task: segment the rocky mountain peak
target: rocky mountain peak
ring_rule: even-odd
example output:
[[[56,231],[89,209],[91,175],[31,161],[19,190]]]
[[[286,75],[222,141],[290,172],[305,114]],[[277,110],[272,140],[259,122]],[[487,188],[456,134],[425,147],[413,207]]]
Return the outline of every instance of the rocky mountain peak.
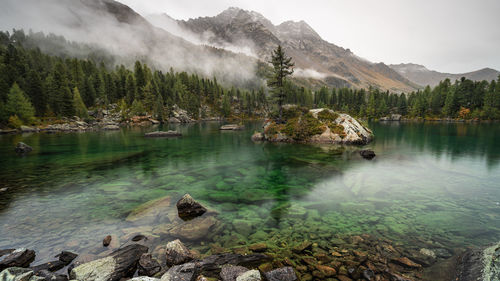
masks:
[[[282,35],[287,37],[298,38],[312,38],[316,39],[321,40],[321,38],[312,27],[309,26],[305,21],[301,20],[302,21],[286,21],[277,26],[278,32]]]

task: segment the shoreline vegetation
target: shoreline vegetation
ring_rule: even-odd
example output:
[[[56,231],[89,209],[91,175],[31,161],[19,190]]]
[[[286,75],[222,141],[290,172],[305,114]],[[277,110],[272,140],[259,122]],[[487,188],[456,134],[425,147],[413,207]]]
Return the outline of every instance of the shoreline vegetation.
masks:
[[[293,63],[289,60],[287,69],[281,69],[278,76],[275,67],[260,69],[256,76],[260,83],[249,83],[254,86],[238,88],[220,84],[215,77],[209,79],[185,72],[161,72],[137,60],[133,66],[117,65],[118,59],[103,50],[85,58],[72,58],[67,55],[56,56],[43,53],[37,46],[50,44],[57,40],[58,45],[85,48],[60,37],[38,33],[25,34],[23,30],[15,30],[11,33],[0,31],[0,129],[5,130],[21,129],[21,126],[36,126],[42,129],[44,125],[53,125],[75,116],[90,124],[99,117],[88,114],[94,111],[120,110],[120,123],[136,116],[148,116],[161,123],[186,122],[175,117],[175,109],[183,109],[191,120],[263,119],[273,116],[279,119],[279,112],[282,105],[290,104],[310,108],[327,108],[361,119],[389,121],[391,116],[400,115],[402,120],[459,122],[466,121],[474,122],[500,119],[500,80],[475,82],[464,78],[456,81],[445,80],[433,88],[428,86],[421,90],[410,93],[397,93],[383,92],[378,89],[322,88],[313,90],[295,85],[293,78]],[[276,54],[283,61],[289,59],[284,53]],[[263,85],[267,78],[269,90]],[[282,77],[280,82],[275,77]]]

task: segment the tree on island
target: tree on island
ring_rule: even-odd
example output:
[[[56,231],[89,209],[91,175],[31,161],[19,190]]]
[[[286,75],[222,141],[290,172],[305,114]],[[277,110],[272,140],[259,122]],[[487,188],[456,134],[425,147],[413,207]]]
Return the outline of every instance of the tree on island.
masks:
[[[272,71],[268,79],[267,84],[272,90],[277,102],[279,110],[279,118],[278,123],[282,123],[283,104],[286,99],[286,93],[284,90],[285,81],[287,76],[293,75],[293,68],[294,64],[291,57],[287,57],[282,49],[281,45],[278,45],[277,49],[273,51],[270,62],[273,67]]]

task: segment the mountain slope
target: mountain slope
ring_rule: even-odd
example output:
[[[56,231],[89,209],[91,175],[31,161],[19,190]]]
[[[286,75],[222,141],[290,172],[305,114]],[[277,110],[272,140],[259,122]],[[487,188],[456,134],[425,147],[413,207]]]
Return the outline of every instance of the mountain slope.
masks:
[[[186,32],[199,35],[200,40],[216,45],[229,44],[238,48],[249,47],[255,55],[262,60],[267,61],[273,49],[279,44],[283,46],[288,55],[294,59],[297,69],[297,74],[307,77],[307,73],[314,73],[319,74],[321,80],[327,81],[331,86],[338,86],[367,87],[372,86],[397,92],[414,90],[419,87],[390,68],[383,63],[375,64],[355,56],[350,50],[335,45],[324,40],[304,21],[287,21],[276,26],[260,14],[252,11],[248,11],[237,8],[230,8],[214,17],[202,17],[185,21],[177,21],[178,27]],[[319,77],[309,77],[317,79]]]
[[[500,72],[496,70],[490,68],[486,68],[471,72],[459,74],[443,73],[427,69],[425,66],[421,65],[408,63],[409,64],[400,64],[390,65],[390,67],[409,80],[420,85],[426,85],[435,86],[439,84],[439,82],[448,78],[452,81],[460,79],[463,77],[470,79],[474,81],[480,81],[485,80],[489,82],[492,80],[496,80],[500,74]]]
[[[210,77],[217,75],[219,80],[239,86],[243,86],[249,83],[258,83],[256,75],[257,60],[251,57],[207,46],[196,45],[163,29],[155,27],[148,21],[129,7],[114,0],[47,0],[43,1],[33,0],[18,1],[14,0],[5,0],[0,11],[0,29],[5,30],[23,28],[27,30],[50,32],[63,36],[72,41],[87,43],[97,46],[106,50],[120,58],[117,62],[131,66],[137,59],[145,61],[157,68],[167,71],[172,67],[177,70],[193,72]]]

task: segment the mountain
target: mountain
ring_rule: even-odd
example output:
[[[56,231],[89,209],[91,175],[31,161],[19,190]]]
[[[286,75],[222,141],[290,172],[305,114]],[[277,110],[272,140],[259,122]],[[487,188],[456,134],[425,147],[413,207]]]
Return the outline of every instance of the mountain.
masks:
[[[447,79],[447,78],[453,81],[460,79],[463,77],[475,81],[480,81],[485,80],[489,82],[492,80],[496,80],[500,74],[500,72],[496,70],[489,68],[484,68],[476,71],[465,73],[459,74],[443,73],[427,69],[425,66],[411,63],[405,64],[394,64],[389,66],[404,77],[413,82],[420,85],[427,85],[434,86],[438,85],[440,81]]]
[[[292,57],[296,65],[296,76],[304,78],[311,78],[323,81],[331,86],[349,86],[357,88],[372,86],[397,92],[414,90],[420,88],[383,63],[372,63],[353,54],[349,49],[345,49],[323,40],[319,34],[304,21],[288,21],[275,25],[259,13],[232,7],[213,17],[201,17],[193,19],[176,21],[175,28],[172,28],[173,23],[170,17],[163,15],[169,24],[160,23],[158,19],[161,15],[147,17],[156,25],[168,30],[180,30],[191,37],[196,37],[198,41],[209,45],[225,47],[230,46],[229,50],[240,50],[244,53],[250,54],[264,61],[268,61],[272,51],[278,44],[282,45],[288,55]]]
[[[63,36],[69,40],[81,43],[85,43],[96,48],[87,50],[89,54],[99,48],[103,49],[116,56],[116,63],[131,67],[136,60],[142,60],[159,69],[167,71],[172,67],[179,71],[195,72],[201,75],[209,77],[217,76],[220,82],[225,82],[237,86],[260,85],[261,81],[255,75],[258,62],[255,58],[222,49],[197,44],[155,26],[128,6],[113,0],[46,0],[42,1],[34,0],[19,1],[15,0],[5,0],[0,11],[0,29],[4,30],[19,29],[48,32]],[[75,55],[69,50],[61,48],[60,50],[41,50],[51,53],[58,52],[62,55],[69,56]],[[80,57],[85,54],[78,54]]]

